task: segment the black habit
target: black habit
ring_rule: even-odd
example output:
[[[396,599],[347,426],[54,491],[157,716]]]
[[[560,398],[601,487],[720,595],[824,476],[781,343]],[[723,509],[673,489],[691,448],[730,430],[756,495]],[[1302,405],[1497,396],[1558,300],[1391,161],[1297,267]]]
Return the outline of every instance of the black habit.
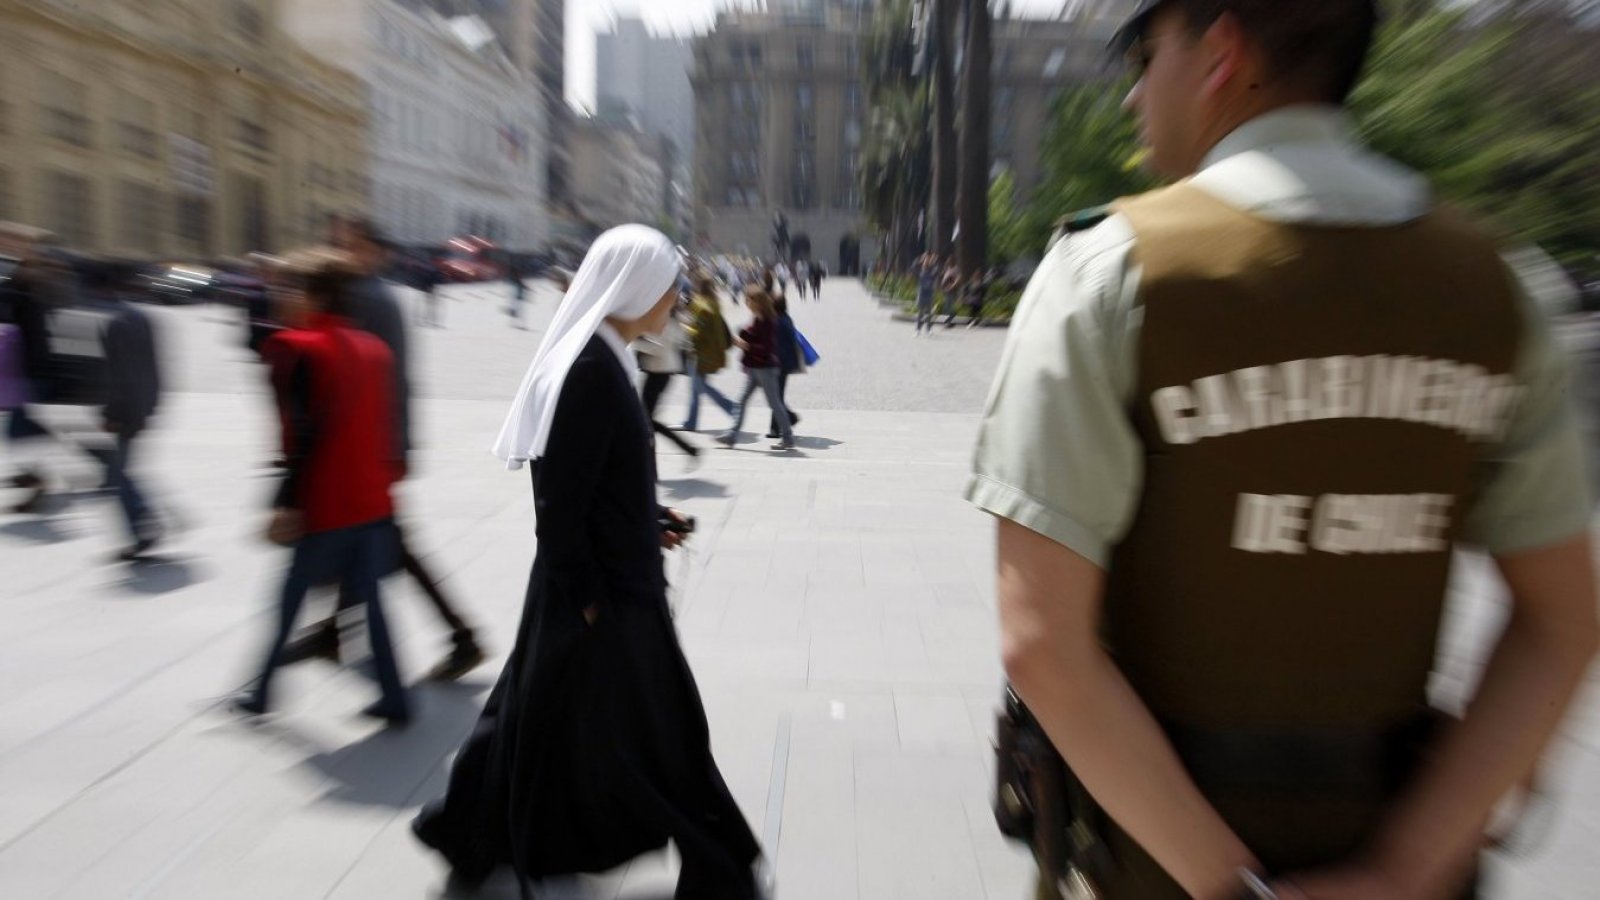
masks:
[[[475,880],[508,863],[526,878],[608,870],[673,841],[684,863],[677,894],[683,900],[750,900],[757,895],[751,871],[760,849],[712,758],[706,717],[695,681],[680,647],[667,602],[650,426],[633,385],[608,345],[595,336],[580,355],[564,383],[544,457],[532,464],[538,545],[515,647],[474,731],[457,758],[446,797],[421,812],[413,828],[421,840],[444,855],[459,876]],[[591,606],[598,612],[591,627],[583,615]]]

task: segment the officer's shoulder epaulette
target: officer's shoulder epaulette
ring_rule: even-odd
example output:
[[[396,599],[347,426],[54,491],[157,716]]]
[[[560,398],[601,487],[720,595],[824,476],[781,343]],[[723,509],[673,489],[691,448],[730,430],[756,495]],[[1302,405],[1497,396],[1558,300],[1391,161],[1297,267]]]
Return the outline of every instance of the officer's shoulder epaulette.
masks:
[[[1056,221],[1055,229],[1058,234],[1065,235],[1089,230],[1097,226],[1109,218],[1113,211],[1111,204],[1107,204],[1090,208],[1066,215]]]

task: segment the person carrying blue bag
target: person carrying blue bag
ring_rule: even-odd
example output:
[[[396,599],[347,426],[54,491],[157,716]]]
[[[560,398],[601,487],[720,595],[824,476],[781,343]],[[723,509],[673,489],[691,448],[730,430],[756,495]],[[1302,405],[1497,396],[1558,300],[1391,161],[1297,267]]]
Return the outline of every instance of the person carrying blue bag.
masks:
[[[778,322],[777,354],[780,362],[779,386],[778,393],[784,406],[787,410],[792,426],[798,425],[801,417],[787,404],[786,389],[790,374],[803,374],[810,365],[814,365],[820,357],[799,331],[789,314],[786,298],[779,297],[775,303]],[[780,428],[775,411],[767,438],[780,438]]]

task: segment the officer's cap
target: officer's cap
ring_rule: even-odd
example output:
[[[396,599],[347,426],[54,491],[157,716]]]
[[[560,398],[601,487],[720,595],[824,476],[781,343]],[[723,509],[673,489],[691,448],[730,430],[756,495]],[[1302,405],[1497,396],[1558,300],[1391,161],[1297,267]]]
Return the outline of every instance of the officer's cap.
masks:
[[[1135,9],[1112,37],[1109,48],[1119,59],[1139,40],[1143,37],[1153,15],[1168,0],[1141,0]]]

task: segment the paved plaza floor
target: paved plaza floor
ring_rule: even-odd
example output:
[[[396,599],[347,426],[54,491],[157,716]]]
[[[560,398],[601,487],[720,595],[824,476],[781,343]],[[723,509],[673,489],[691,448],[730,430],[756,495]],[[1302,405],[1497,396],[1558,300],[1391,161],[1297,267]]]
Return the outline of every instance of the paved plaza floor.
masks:
[[[376,691],[361,675],[319,661],[290,669],[277,693],[282,715],[251,726],[217,708],[259,660],[285,554],[259,539],[272,480],[272,414],[260,370],[242,347],[237,313],[207,306],[156,310],[173,389],[139,466],[182,530],[151,563],[131,567],[108,562],[120,539],[110,498],[80,491],[42,517],[0,518],[0,898],[289,898],[439,898],[446,873],[407,831],[416,807],[442,793],[451,757],[473,722],[512,639],[535,546],[528,475],[507,472],[486,452],[557,299],[547,286],[532,293],[526,331],[508,325],[501,286],[450,288],[443,328],[413,328],[419,450],[401,502],[417,550],[471,614],[496,658],[458,685],[417,687],[418,717],[408,730],[386,731],[357,717]],[[1029,894],[1031,861],[996,832],[988,807],[992,720],[1000,685],[989,521],[960,500],[977,421],[1005,332],[940,329],[923,339],[874,304],[856,281],[833,279],[820,302],[794,301],[794,319],[824,356],[813,372],[791,380],[791,405],[803,414],[798,453],[768,453],[764,409],[746,420],[748,442],[736,450],[707,449],[697,465],[671,447],[661,449],[662,499],[699,517],[700,533],[668,562],[679,629],[706,700],[716,752],[733,791],[773,860],[784,900],[1019,900]],[[1491,897],[1596,897],[1600,880],[1600,710],[1589,700],[1563,740],[1552,782],[1564,797],[1553,832],[1528,856],[1494,863]],[[1458,695],[1475,670],[1500,606],[1482,565],[1464,559],[1439,682],[1442,696]],[[417,677],[447,649],[445,632],[410,584],[396,579],[385,590],[405,671]],[[675,861],[663,853],[616,872],[559,885],[541,898],[670,898]],[[95,479],[87,461],[61,459],[57,472],[85,486]],[[89,425],[84,410],[55,410],[59,426]],[[675,387],[660,417],[674,425],[684,400]],[[726,419],[708,403],[700,424],[718,430]],[[500,881],[485,896],[511,899],[516,888]],[[716,380],[728,392],[742,379],[730,371]]]

